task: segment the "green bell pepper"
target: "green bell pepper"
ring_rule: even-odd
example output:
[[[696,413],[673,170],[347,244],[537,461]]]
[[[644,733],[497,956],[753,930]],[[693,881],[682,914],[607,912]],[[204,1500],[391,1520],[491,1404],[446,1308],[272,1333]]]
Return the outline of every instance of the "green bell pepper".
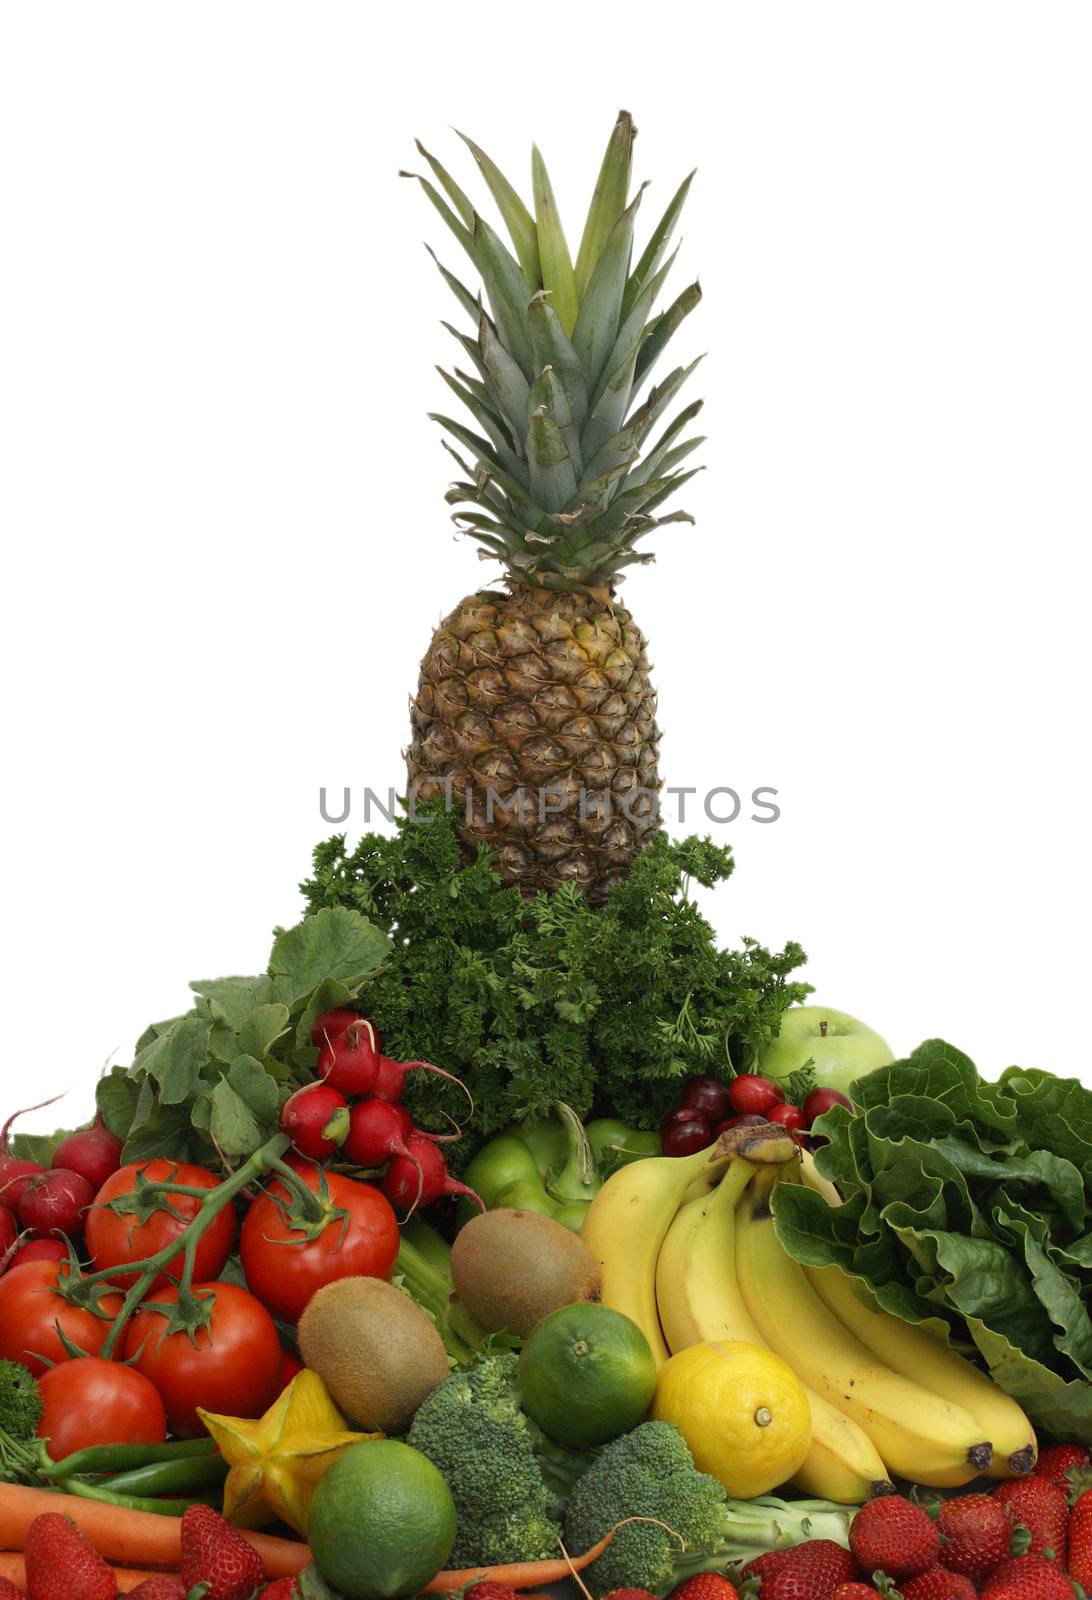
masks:
[[[474,1157],[462,1177],[481,1197],[487,1208],[518,1207],[549,1216],[578,1233],[588,1208],[601,1186],[600,1158],[612,1168],[624,1162],[660,1152],[658,1135],[637,1133],[615,1119],[600,1119],[585,1129],[571,1107],[555,1101],[555,1117],[533,1124],[514,1124],[486,1144]]]

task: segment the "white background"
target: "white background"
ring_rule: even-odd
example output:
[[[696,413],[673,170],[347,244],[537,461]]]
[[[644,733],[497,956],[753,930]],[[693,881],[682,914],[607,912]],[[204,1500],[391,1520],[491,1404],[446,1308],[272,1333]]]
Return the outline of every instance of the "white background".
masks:
[[[0,276],[4,569],[4,1106],[70,1087],[69,1107],[33,1122],[76,1121],[106,1056],[126,1056],[144,1023],[185,1007],[187,978],[261,967],[272,926],[297,915],[296,887],[319,835],[318,786],[398,784],[415,668],[436,620],[489,574],[450,533],[446,459],[425,413],[446,397],[432,366],[453,353],[437,321],[455,309],[420,244],[426,236],[465,271],[419,191],[397,178],[418,134],[470,184],[475,176],[448,124],[462,126],[523,180],[532,136],[541,142],[573,233],[618,106],[634,111],[649,218],[697,163],[676,287],[700,272],[705,304],[679,337],[680,356],[704,348],[708,469],[686,493],[698,527],[663,530],[658,564],[629,580],[625,595],[653,642],[669,783],[777,787],[783,819],[717,831],[738,848],[738,871],[710,908],[723,936],[803,941],[820,998],[872,1022],[900,1052],[937,1033],[965,1047],[991,1075],[1011,1061],[1092,1077],[1085,1002],[1090,964],[1087,792],[1092,272],[1092,11],[1083,3],[778,3],[679,8],[604,5],[160,3],[9,5],[0,10]]]

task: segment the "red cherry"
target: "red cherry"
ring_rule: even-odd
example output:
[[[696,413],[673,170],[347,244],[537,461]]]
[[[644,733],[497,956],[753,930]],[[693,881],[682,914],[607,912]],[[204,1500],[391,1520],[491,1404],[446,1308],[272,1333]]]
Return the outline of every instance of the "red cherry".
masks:
[[[716,1123],[729,1115],[732,1110],[728,1085],[714,1078],[706,1076],[690,1079],[685,1088],[681,1107],[698,1110],[711,1123]]]
[[[712,1134],[709,1122],[700,1112],[688,1107],[680,1107],[667,1113],[661,1122],[661,1140],[664,1155],[675,1157],[686,1156],[706,1148],[712,1141]]]
[[[768,1121],[779,1124],[792,1133],[803,1132],[807,1125],[804,1113],[800,1107],[791,1104],[783,1103],[772,1108],[768,1114]]]
[[[846,1095],[832,1088],[820,1087],[811,1091],[806,1097],[803,1103],[803,1113],[809,1128],[815,1120],[838,1104],[852,1110],[852,1103]]]
[[[735,1127],[742,1126],[753,1126],[765,1123],[767,1119],[760,1115],[752,1113],[732,1116],[719,1123],[714,1130],[714,1137],[719,1138],[722,1134]]]
[[[780,1085],[769,1078],[758,1074],[742,1074],[733,1080],[729,1086],[729,1098],[732,1109],[739,1114],[755,1113],[768,1117],[771,1109],[784,1102],[784,1093]]]

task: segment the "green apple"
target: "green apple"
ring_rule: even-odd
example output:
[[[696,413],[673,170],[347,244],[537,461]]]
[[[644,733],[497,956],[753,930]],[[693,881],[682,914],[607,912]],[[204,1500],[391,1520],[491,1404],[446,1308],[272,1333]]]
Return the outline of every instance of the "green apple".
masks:
[[[776,1080],[785,1078],[812,1060],[815,1068],[817,1085],[832,1088],[848,1095],[854,1081],[895,1060],[892,1051],[880,1035],[848,1014],[816,1005],[792,1007],[783,1014],[779,1035],[760,1054],[756,1070]]]

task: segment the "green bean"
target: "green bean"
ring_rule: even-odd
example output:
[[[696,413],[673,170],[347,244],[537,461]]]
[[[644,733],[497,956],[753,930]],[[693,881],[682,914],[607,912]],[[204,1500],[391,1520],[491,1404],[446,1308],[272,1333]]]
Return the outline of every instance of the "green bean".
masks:
[[[228,1464],[219,1454],[158,1462],[110,1476],[100,1485],[114,1493],[161,1496],[221,1487],[228,1473]]]
[[[189,1505],[199,1503],[219,1508],[221,1501],[220,1494],[197,1495],[192,1498],[154,1498],[114,1493],[109,1488],[76,1478],[66,1478],[61,1485],[65,1492],[83,1498],[120,1507],[128,1510],[173,1516],[181,1518]]]
[[[108,1474],[130,1470],[162,1462],[214,1455],[217,1449],[214,1439],[206,1438],[155,1444],[118,1444],[91,1447],[68,1456],[58,1463],[46,1461],[41,1469],[45,1475],[56,1480],[76,1475]]]

